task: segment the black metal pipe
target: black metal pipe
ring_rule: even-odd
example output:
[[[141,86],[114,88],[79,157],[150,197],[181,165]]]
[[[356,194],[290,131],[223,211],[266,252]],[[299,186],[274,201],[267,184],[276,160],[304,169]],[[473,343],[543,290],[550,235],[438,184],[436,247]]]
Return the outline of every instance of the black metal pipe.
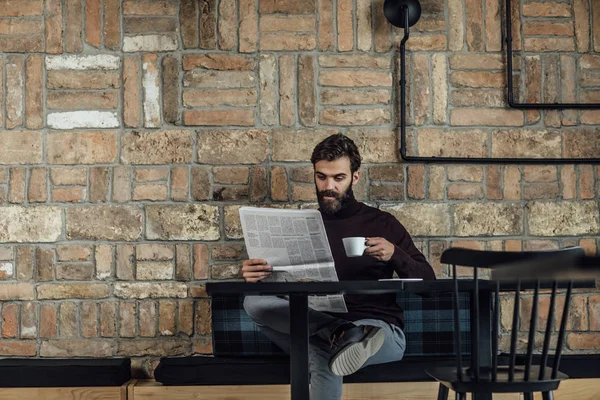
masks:
[[[556,351],[554,359],[554,363],[552,373],[552,379],[556,379],[560,362],[561,354],[562,356],[563,345],[566,327],[568,319],[569,309],[573,285],[573,281],[569,281],[567,290],[565,300],[559,333]]]
[[[600,162],[600,158],[501,158],[479,157],[447,157],[413,156],[407,154],[406,123],[406,72],[406,52],[405,45],[409,37],[408,12],[408,7],[405,7],[405,14],[404,36],[400,43],[400,141],[400,149],[399,153],[402,160],[408,162],[462,164],[520,164],[524,165],[533,164],[594,164]],[[510,13],[510,0],[506,0],[506,36],[508,81],[507,96],[508,105],[513,108],[532,109],[555,109],[572,108],[579,109],[600,108],[600,104],[595,103],[581,104],[559,104],[551,103],[537,104],[515,103],[513,90],[512,33]]]
[[[521,103],[514,101],[513,86],[513,62],[512,58],[513,54],[512,43],[512,31],[511,8],[511,0],[506,0],[506,10],[505,14],[506,20],[506,44],[507,66],[507,72],[508,84],[507,91],[508,105],[513,108],[522,109],[596,109],[600,108],[600,103]]]

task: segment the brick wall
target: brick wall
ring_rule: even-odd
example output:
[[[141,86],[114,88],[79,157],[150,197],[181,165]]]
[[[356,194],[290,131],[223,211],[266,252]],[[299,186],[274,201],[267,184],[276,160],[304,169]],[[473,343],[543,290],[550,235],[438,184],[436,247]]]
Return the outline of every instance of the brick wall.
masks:
[[[591,254],[597,251],[600,229],[598,202],[600,167],[589,165],[473,165],[407,164],[398,160],[397,55],[394,50],[401,34],[383,18],[383,0],[119,0],[0,0],[0,70],[2,107],[0,117],[0,356],[133,356],[136,369],[151,371],[159,356],[211,353],[210,304],[203,287],[207,280],[239,278],[244,249],[237,211],[241,204],[275,204],[282,207],[315,207],[315,196],[309,157],[314,144],[331,133],[344,132],[356,141],[365,160],[356,196],[398,216],[442,277],[448,272],[438,263],[441,252],[452,245],[484,249],[529,250],[581,245]],[[506,83],[501,31],[503,7],[501,0],[449,0],[445,2],[422,0],[423,14],[408,43],[409,154],[425,156],[520,157],[596,157],[600,155],[600,111],[524,111],[506,108],[504,90]],[[514,48],[527,50],[516,57],[516,93],[521,101],[600,101],[600,46],[600,9],[595,1],[579,0],[572,2],[525,2],[514,10]],[[595,291],[576,293],[567,344],[570,351],[596,351],[600,346],[600,295]]]

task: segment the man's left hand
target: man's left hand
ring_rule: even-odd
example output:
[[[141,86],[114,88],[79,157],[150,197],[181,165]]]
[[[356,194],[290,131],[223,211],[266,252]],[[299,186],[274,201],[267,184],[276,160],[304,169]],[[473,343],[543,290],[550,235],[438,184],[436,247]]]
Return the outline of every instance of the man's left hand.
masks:
[[[367,237],[366,240],[366,245],[370,246],[366,249],[364,254],[372,257],[380,261],[386,262],[390,260],[395,250],[395,246],[384,238],[376,237]]]

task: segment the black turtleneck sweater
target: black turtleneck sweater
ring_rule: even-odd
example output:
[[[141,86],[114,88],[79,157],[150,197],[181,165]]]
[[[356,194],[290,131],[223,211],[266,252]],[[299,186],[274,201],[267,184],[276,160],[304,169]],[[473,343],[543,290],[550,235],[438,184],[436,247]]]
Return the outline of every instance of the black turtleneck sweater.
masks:
[[[332,215],[321,212],[323,219],[339,280],[374,280],[392,278],[394,270],[400,278],[421,278],[425,280],[435,280],[434,271],[424,256],[415,246],[409,234],[401,223],[391,214],[369,206],[357,201],[350,194],[350,198],[339,211]],[[344,295],[349,313],[330,313],[337,317],[352,321],[363,319],[379,319],[398,326],[403,330],[404,326],[403,311],[396,301],[396,295],[392,293],[379,295]],[[364,255],[350,258],[346,256],[343,244],[342,237],[382,237],[395,245],[395,250],[391,259],[387,262],[379,261],[372,257]]]

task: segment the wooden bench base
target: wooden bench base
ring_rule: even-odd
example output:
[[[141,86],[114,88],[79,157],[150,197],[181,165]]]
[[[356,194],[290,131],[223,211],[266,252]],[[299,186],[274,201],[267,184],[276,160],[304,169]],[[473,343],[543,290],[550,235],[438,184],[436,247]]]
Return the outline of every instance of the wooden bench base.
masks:
[[[0,388],[0,399],[5,400],[166,400],[289,400],[290,396],[289,385],[200,386],[166,386],[151,380],[134,380],[120,387],[80,387],[58,388]],[[343,400],[397,400],[401,399],[418,400],[429,400],[437,398],[438,385],[434,382],[407,383],[377,383],[345,384]],[[560,388],[555,394],[555,400],[600,400],[600,379],[571,379],[561,383]],[[521,400],[522,396],[518,394],[494,395],[494,400]],[[543,400],[536,393],[535,400]]]
[[[176,400],[288,400],[290,396],[289,385],[264,385],[224,386],[165,386],[153,381],[138,381],[129,386],[129,400],[159,400],[163,399]],[[438,384],[434,382],[406,382],[404,383],[377,383],[345,384],[343,400],[397,400],[401,399],[418,400],[429,400],[437,398]],[[600,379],[572,379],[561,383],[559,390],[554,393],[555,400],[595,400],[600,399]],[[518,394],[501,394],[494,396],[494,400],[519,400],[523,397]],[[536,400],[541,400],[541,396],[535,396]]]
[[[5,400],[128,400],[127,391],[128,382],[121,386],[111,387],[68,387],[46,388],[0,388],[0,399]]]

